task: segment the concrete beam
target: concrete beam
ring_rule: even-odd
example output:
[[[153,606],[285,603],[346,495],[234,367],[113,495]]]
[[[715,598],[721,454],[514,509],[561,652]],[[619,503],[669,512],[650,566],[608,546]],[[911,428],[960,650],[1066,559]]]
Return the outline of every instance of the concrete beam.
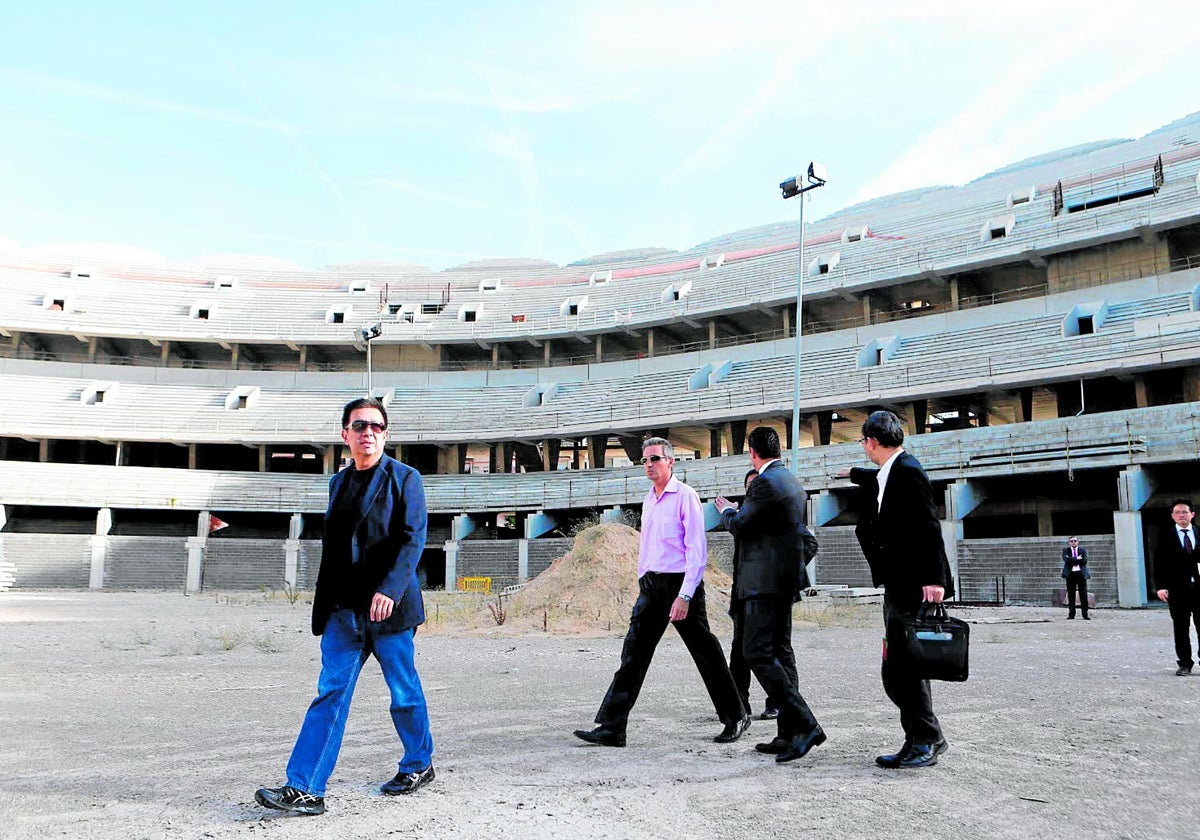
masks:
[[[529,539],[520,539],[518,542],[518,567],[517,574],[519,583],[526,583],[529,579]],[[528,527],[529,520],[527,518],[526,523]]]
[[[185,594],[191,595],[199,593],[201,588],[201,571],[204,551],[207,539],[206,537],[189,537],[186,542],[187,548],[187,562],[185,580]]]
[[[1127,468],[1118,474],[1119,511],[1136,512],[1141,510],[1150,499],[1156,489],[1157,483],[1148,471],[1138,465],[1134,465]]]
[[[962,479],[947,485],[946,490],[945,505],[948,520],[955,520],[960,521],[978,507],[987,497],[987,492],[980,481],[968,479]]]
[[[464,539],[475,530],[478,524],[477,520],[467,513],[464,513],[454,517],[451,523],[451,541],[456,541]]]
[[[850,508],[854,489],[832,490],[815,495],[809,497],[807,504],[808,508],[808,523],[813,527],[823,526],[835,520],[841,514]]]
[[[559,523],[557,519],[553,516],[548,514],[544,511],[538,511],[529,515],[525,518],[524,537],[525,540],[535,539],[553,530]]]

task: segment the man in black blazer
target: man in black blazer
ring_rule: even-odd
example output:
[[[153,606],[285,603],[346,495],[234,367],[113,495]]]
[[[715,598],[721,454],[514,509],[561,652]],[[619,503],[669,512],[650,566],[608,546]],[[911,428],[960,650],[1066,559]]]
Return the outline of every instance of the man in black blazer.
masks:
[[[863,510],[855,530],[876,585],[884,588],[885,641],[881,675],[886,695],[899,708],[905,743],[896,753],[877,757],[875,762],[885,768],[911,768],[932,766],[947,748],[938,719],[933,712],[929,681],[913,675],[904,661],[888,656],[888,640],[902,636],[905,622],[914,616],[923,602],[938,603],[954,594],[952,577],[944,548],[932,487],[918,460],[903,450],[904,428],[897,415],[887,411],[875,411],[862,424],[860,442],[869,460],[879,468],[854,468],[848,471],[850,479],[863,489]]]
[[[316,697],[310,705],[286,769],[285,786],[258,789],[256,801],[267,808],[303,815],[323,814],[325,788],[337,760],[356,681],[363,664],[372,653],[378,661],[389,690],[391,718],[404,752],[396,776],[381,786],[382,794],[409,794],[433,780],[433,745],[425,698],[415,666],[414,635],[425,617],[417,570],[426,538],[427,512],[421,474],[387,455],[384,450],[388,436],[386,407],[376,398],[351,400],[343,409],[341,436],[353,456],[353,464],[331,478],[320,569],[313,603],[312,632],[321,638],[321,668]]]
[[[739,603],[740,615],[734,618],[742,631],[742,655],[771,699],[778,707],[778,735],[772,742],[755,746],[760,752],[775,754],[779,764],[800,758],[827,739],[788,672],[795,673],[794,655],[791,649],[792,605],[808,585],[805,545],[806,492],[795,477],[781,462],[778,432],[769,427],[757,427],[747,437],[750,461],[759,474],[750,484],[741,509],[721,496],[714,501],[726,527],[737,540],[733,598]]]
[[[1186,499],[1177,499],[1172,503],[1171,517],[1174,525],[1160,533],[1154,557],[1157,597],[1168,604],[1173,626],[1178,668],[1175,675],[1184,676],[1191,674],[1194,664],[1190,639],[1190,625],[1194,623],[1200,638],[1200,572],[1197,567],[1200,554],[1196,552],[1196,530],[1193,525],[1194,509],[1192,502]]]
[[[1068,619],[1074,619],[1076,610],[1076,596],[1078,592],[1083,620],[1089,620],[1088,607],[1087,581],[1090,577],[1090,572],[1087,568],[1088,557],[1086,548],[1080,546],[1078,538],[1073,536],[1068,539],[1068,545],[1062,549],[1062,567],[1061,576],[1066,580],[1069,606]]]

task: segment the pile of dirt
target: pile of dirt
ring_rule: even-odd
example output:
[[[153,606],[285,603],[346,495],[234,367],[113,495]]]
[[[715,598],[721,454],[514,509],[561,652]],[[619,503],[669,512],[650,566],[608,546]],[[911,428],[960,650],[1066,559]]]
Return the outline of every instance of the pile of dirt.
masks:
[[[505,627],[565,634],[584,634],[623,635],[627,629],[630,613],[638,594],[637,569],[640,533],[622,524],[601,524],[582,531],[576,538],[569,552],[556,560],[521,591],[504,603]],[[727,613],[730,577],[716,567],[710,555],[705,581],[709,620],[715,631],[727,637],[732,630]]]

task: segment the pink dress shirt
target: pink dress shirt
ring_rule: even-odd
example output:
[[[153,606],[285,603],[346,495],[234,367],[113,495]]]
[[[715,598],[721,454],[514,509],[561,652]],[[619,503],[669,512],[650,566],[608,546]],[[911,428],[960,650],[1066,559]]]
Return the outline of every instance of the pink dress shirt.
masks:
[[[639,578],[648,571],[685,574],[679,594],[691,598],[702,579],[707,563],[707,547],[701,502],[696,491],[672,476],[660,497],[656,497],[653,486],[643,500],[638,574]]]

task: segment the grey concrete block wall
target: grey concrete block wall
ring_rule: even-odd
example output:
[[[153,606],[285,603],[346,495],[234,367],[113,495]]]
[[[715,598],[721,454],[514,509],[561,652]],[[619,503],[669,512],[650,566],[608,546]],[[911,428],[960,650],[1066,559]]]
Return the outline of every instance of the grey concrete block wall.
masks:
[[[530,540],[528,546],[528,575],[531,580],[549,567],[554,561],[568,553],[573,546],[574,538],[546,538]]]
[[[1054,589],[1066,587],[1061,575],[1061,549],[1066,546],[1066,537],[1032,537],[1027,538],[979,539],[961,541],[959,545],[959,598],[966,600],[992,600],[997,598],[997,579],[1002,578],[1007,603],[1050,606]],[[1080,544],[1088,550],[1088,567],[1092,576],[1088,584],[1089,593],[1094,594],[1097,605],[1114,606],[1117,602],[1115,543],[1113,535],[1079,535]]]
[[[280,590],[284,589],[285,552],[284,539],[230,539],[208,539],[204,554],[202,569],[202,589],[207,591],[232,589],[237,590],[257,589]]]
[[[518,540],[464,540],[459,543],[457,562],[457,576],[462,577],[490,577],[492,590],[494,592],[505,586],[516,584],[518,580]],[[448,582],[451,587],[455,584]]]
[[[60,534],[11,533],[0,533],[0,559],[5,560],[15,577],[11,589],[68,589],[85,590],[89,587],[92,537],[88,535]]]
[[[107,536],[103,583],[104,589],[121,590],[160,590],[183,591],[186,583],[186,571],[188,555],[185,537]]]
[[[722,571],[732,576],[733,570],[733,559],[734,539],[732,534],[723,530],[717,530],[706,533],[709,557]]]
[[[860,548],[852,526],[838,526],[836,527],[820,527],[812,529],[819,543],[814,584],[825,585],[841,585],[853,587],[871,587],[872,583],[869,566]]]
[[[301,590],[315,590],[323,551],[323,543],[319,540],[304,540],[299,543],[297,578],[297,588]]]

